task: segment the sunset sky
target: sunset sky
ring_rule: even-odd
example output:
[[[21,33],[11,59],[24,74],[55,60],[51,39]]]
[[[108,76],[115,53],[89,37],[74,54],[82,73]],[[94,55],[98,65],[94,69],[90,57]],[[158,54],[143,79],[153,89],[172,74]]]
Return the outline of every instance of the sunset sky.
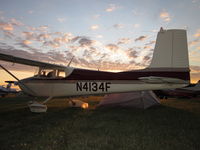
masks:
[[[169,0],[165,1],[161,0],[19,0],[15,1],[11,0],[0,0],[0,53],[9,54],[30,59],[53,63],[66,65],[74,55],[74,58],[71,66],[75,67],[105,70],[110,71],[116,71],[145,68],[151,60],[156,38],[157,31],[162,27],[166,29],[178,28],[187,30],[188,38],[189,55],[192,81],[195,82],[200,79],[200,0]],[[26,77],[35,73],[35,68],[0,61],[0,63],[15,73],[20,78]],[[0,70],[0,85],[5,80],[13,80],[2,70]]]

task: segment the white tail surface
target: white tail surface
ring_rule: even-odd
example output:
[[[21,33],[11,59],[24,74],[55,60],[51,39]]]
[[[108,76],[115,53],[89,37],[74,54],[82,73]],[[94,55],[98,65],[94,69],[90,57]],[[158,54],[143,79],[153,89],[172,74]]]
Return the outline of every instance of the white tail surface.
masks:
[[[187,41],[186,30],[177,29],[165,30],[163,30],[162,27],[158,33],[155,47],[152,60],[150,66],[147,68],[183,68],[187,69],[189,68],[188,49]]]

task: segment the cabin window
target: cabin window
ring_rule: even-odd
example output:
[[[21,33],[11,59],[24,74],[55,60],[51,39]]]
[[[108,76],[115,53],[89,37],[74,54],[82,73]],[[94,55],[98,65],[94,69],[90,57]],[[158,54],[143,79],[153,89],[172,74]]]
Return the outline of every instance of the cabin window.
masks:
[[[50,69],[39,69],[37,76],[36,74],[35,77],[46,78],[64,78],[65,76],[65,72],[60,70]]]
[[[65,72],[63,71],[58,71],[58,75],[56,76],[63,78],[65,78]]]

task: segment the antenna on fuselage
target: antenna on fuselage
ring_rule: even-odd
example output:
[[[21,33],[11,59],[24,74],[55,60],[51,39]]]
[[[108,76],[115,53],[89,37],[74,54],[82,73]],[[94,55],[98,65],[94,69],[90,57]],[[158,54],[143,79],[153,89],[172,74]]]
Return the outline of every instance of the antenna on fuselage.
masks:
[[[67,66],[68,67],[69,67],[74,57],[75,56],[73,56]]]

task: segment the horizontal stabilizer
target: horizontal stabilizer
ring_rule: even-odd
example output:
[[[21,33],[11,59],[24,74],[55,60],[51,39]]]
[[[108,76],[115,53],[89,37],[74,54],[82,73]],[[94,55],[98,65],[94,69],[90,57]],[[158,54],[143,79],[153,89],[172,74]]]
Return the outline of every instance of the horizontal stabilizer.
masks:
[[[143,82],[150,83],[178,83],[176,84],[182,83],[186,83],[188,82],[180,79],[174,78],[160,77],[152,76],[148,76],[150,77],[140,77],[139,79],[143,81]]]

